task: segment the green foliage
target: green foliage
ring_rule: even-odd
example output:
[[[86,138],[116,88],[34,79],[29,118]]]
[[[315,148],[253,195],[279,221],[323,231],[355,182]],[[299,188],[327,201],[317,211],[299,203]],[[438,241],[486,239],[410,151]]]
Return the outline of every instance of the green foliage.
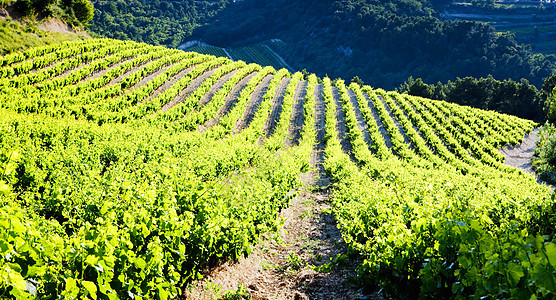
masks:
[[[94,9],[93,4],[89,1],[91,0],[72,0],[71,5],[71,9],[73,12],[73,14],[78,21],[85,26],[91,25],[89,24],[93,19],[94,13]]]
[[[132,40],[157,45],[164,45],[172,47],[177,47],[191,35],[193,29],[206,23],[211,17],[228,4],[229,0],[205,1],[169,1],[163,0],[159,1],[137,0],[126,1],[120,0],[116,1],[108,0],[92,0],[96,11],[89,30],[99,35],[112,38]]]
[[[34,21],[19,22],[8,19],[0,19],[0,55],[5,55],[17,51],[21,51],[33,47],[43,45],[49,45],[59,43],[63,41],[83,39],[86,37],[78,34],[68,34],[45,31],[37,29],[38,24]]]
[[[282,78],[290,76],[287,70],[275,70],[214,57],[129,42],[101,38],[36,48],[0,58],[1,111],[0,130],[0,296],[15,299],[60,297],[113,299],[135,297],[168,299],[179,295],[184,284],[199,277],[202,269],[216,261],[224,259],[234,260],[249,253],[261,234],[276,230],[280,224],[278,214],[295,194],[300,172],[305,171],[312,147],[312,139],[306,138],[295,152],[283,147],[288,131],[280,128],[272,138],[283,143],[258,144],[258,139],[265,135],[264,124],[272,106],[271,100]],[[221,126],[215,126],[203,133],[183,129],[184,113],[190,117],[188,125],[195,129],[205,121],[203,114],[212,115],[219,109],[204,111],[198,106],[200,93],[164,112],[160,108],[180,95],[181,91],[197,77],[212,68],[219,68],[207,82],[216,82],[227,73],[238,70],[211,103],[222,104],[237,82],[256,69],[260,71]],[[275,77],[257,113],[239,134],[229,134],[240,120],[253,90],[266,75],[275,73]],[[146,101],[166,80],[189,67],[188,73],[158,96]],[[140,87],[136,83],[166,66],[165,70]],[[292,114],[283,113],[278,120],[280,124],[288,124]],[[89,78],[90,73],[106,69],[102,77]],[[243,295],[240,290],[230,298]],[[117,84],[109,83],[121,76]]]
[[[88,26],[94,15],[94,8],[90,0],[16,0],[9,3],[11,4],[16,12],[24,16],[34,18],[38,17],[43,18],[54,17],[59,18],[71,25],[76,27],[83,26]]]
[[[322,76],[350,78],[358,75],[365,83],[392,90],[410,77],[421,78],[426,82],[445,82],[469,76],[477,78],[491,75],[500,80],[510,78],[516,82],[524,78],[539,88],[545,78],[551,75],[555,67],[556,57],[534,54],[529,46],[517,43],[511,34],[498,34],[488,24],[470,21],[456,21],[444,20],[436,17],[443,12],[441,1],[418,1],[408,0],[370,1],[358,0],[336,1],[325,1],[311,0],[302,2],[289,0],[267,1],[245,0],[234,2],[221,11],[209,25],[196,29],[192,37],[220,47],[237,47],[277,38],[283,40],[287,47],[274,48],[289,64],[298,69],[306,68]]]
[[[470,77],[458,78],[454,81],[449,81],[445,84],[440,83],[434,84],[425,84],[421,78],[415,80],[411,77],[396,90],[411,95],[423,97],[432,99],[445,100],[449,102],[486,109],[495,110],[499,112],[515,115],[524,118],[540,121],[544,120],[542,93],[538,91],[536,87],[523,78],[520,82],[516,82],[510,79],[502,81],[497,80],[490,76],[478,79]]]
[[[547,116],[546,117],[547,121],[552,124],[556,124],[556,95],[553,88],[551,93],[546,97],[545,108]]]
[[[325,167],[334,180],[333,210],[344,238],[353,252],[360,253],[365,258],[358,271],[362,284],[371,288],[378,285],[397,298],[460,298],[473,297],[512,298],[551,297],[555,292],[553,266],[549,258],[556,246],[552,243],[556,216],[554,201],[547,188],[537,185],[534,177],[494,163],[479,163],[474,159],[466,156],[469,150],[458,150],[459,143],[450,142],[451,138],[458,139],[468,126],[499,118],[497,114],[489,112],[483,120],[480,111],[415,97],[408,97],[363,87],[364,94],[355,90],[355,95],[372,101],[359,101],[360,107],[373,105],[386,128],[394,149],[402,159],[385,156],[381,159],[371,153],[365,142],[342,81],[336,82],[346,119],[346,137],[353,146],[354,162],[342,150],[336,126],[335,111],[340,109],[332,100],[331,87],[325,78],[326,128],[327,143]],[[489,125],[499,132],[514,131],[522,140],[523,129],[532,130],[533,123],[518,125],[508,116],[501,123]],[[385,108],[395,116],[413,147],[408,148]],[[468,137],[474,144],[486,137],[470,132]],[[501,129],[502,124],[512,124],[513,129]],[[448,129],[456,120],[460,129]],[[437,133],[445,145],[435,142]],[[466,118],[462,112],[467,110],[471,113]],[[449,151],[458,157],[455,161]],[[490,155],[476,153],[477,157]],[[465,117],[465,124],[458,121]],[[436,152],[431,153],[428,145]]]
[[[225,294],[218,298],[220,300],[234,300],[251,299],[251,298],[247,292],[246,288],[240,284],[236,290],[228,291]]]
[[[556,184],[556,128],[554,124],[548,123],[542,127],[536,144],[535,153],[535,157],[532,162],[535,171],[541,180],[549,183]]]
[[[275,232],[281,224],[279,213],[296,193],[301,172],[308,172],[318,132],[324,142],[324,169],[332,179],[332,210],[350,253],[361,255],[358,277],[366,287],[379,286],[395,297],[450,298],[551,298],[556,292],[554,282],[556,198],[532,176],[502,164],[504,158],[497,150],[505,144],[517,144],[538,124],[509,115],[352,84],[347,87],[342,79],[318,81],[317,76],[232,61],[223,58],[111,39],[91,39],[29,49],[0,57],[0,297],[4,298],[90,298],[94,299],[141,298],[179,298],[184,286],[217,261],[248,255],[263,233]],[[292,127],[297,94],[307,84],[303,107],[303,127],[298,135]],[[245,113],[262,82],[266,82],[256,110]],[[287,265],[293,270],[302,268],[306,263],[292,252]],[[285,78],[290,78],[282,93],[279,112],[274,108],[278,90]],[[346,262],[349,256],[339,255],[323,271]],[[324,114],[325,124],[316,124],[316,110]],[[545,138],[548,128],[540,138],[554,150],[552,138]],[[242,290],[230,292],[230,298],[244,297]],[[204,75],[203,81],[188,93],[183,93]],[[208,97],[209,91],[219,81],[222,86]],[[337,117],[344,114],[344,126],[338,126]],[[232,94],[239,82],[244,88]]]

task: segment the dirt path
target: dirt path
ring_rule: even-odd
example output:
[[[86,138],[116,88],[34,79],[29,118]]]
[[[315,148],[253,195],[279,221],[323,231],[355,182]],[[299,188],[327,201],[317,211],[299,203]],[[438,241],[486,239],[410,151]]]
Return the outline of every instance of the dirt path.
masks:
[[[227,293],[235,293],[235,297],[226,299],[375,299],[383,299],[377,295],[364,295],[362,289],[351,284],[350,280],[355,274],[355,267],[361,262],[356,258],[347,258],[347,246],[343,240],[331,211],[331,206],[328,187],[329,180],[323,171],[324,127],[324,106],[322,85],[317,85],[315,89],[316,102],[315,106],[317,139],[311,162],[317,170],[301,175],[306,185],[290,203],[289,207],[280,212],[280,217],[284,219],[284,225],[276,234],[266,234],[247,258],[242,258],[237,262],[226,262],[205,274],[205,279],[191,283],[185,289],[185,299],[220,299]],[[237,297],[241,294],[242,298]]]
[[[245,293],[253,299],[365,299],[359,290],[346,284],[347,278],[354,276],[354,262],[332,264],[331,260],[346,253],[346,246],[337,227],[333,216],[329,214],[330,206],[327,193],[315,193],[301,192],[280,215],[286,222],[277,234],[265,236],[264,241],[255,248],[251,254],[235,263],[227,262],[216,268],[202,281],[195,282],[186,288],[186,299],[214,299],[228,291],[237,291],[239,287],[243,287]],[[332,268],[332,271],[314,271],[311,267],[316,268]]]
[[[335,102],[336,108],[336,112],[335,117],[337,121],[336,125],[336,129],[338,133],[338,138],[342,147],[343,151],[348,154],[353,161],[357,161],[353,152],[353,148],[350,141],[347,138],[347,134],[346,117],[342,107],[343,107],[340,99],[340,95],[337,87],[333,86],[332,89],[333,98]]]
[[[283,101],[284,99],[286,90],[291,80],[290,78],[283,78],[280,84],[272,101],[273,105],[272,104],[271,112],[264,126],[264,129],[267,134],[266,136],[267,138],[272,135],[277,124],[279,115],[281,114]]]
[[[285,144],[289,147],[299,145],[299,141],[301,137],[301,133],[304,125],[304,109],[303,109],[307,91],[308,81],[300,81],[297,86],[296,91],[294,95],[294,104],[292,108],[292,116],[290,121],[290,125],[288,129],[288,133]]]
[[[385,128],[384,125],[380,119],[380,117],[377,110],[374,105],[370,97],[367,93],[363,93],[364,96],[367,102],[368,107],[371,109],[373,117],[378,126],[380,132],[382,136],[387,147],[391,149],[393,147],[390,136],[388,132]]]
[[[499,150],[506,157],[504,164],[510,166],[518,168],[528,173],[536,175],[532,167],[531,160],[533,156],[536,144],[536,141],[538,137],[539,129],[535,128],[530,134],[526,134],[522,143],[517,145],[514,147],[509,145]],[[554,192],[556,186],[549,185]],[[543,184],[543,181],[538,180],[539,183]]]
[[[265,76],[261,82],[257,86],[254,90],[249,100],[246,105],[246,109],[242,117],[238,120],[232,133],[236,134],[248,126],[251,122],[263,98],[267,91],[271,81],[274,75],[270,75]]]
[[[506,158],[504,164],[518,168],[523,170],[528,173],[534,173],[531,163],[531,159],[533,156],[535,147],[535,143],[537,139],[538,133],[538,129],[534,129],[530,134],[526,134],[524,139],[522,143],[514,147],[510,145],[505,147],[500,150],[502,154],[504,154]]]

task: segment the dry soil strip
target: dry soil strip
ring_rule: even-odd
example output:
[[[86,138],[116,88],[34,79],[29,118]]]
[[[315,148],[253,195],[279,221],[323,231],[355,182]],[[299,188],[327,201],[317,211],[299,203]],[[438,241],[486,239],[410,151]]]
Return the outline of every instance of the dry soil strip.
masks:
[[[226,74],[217,81],[211,88],[201,99],[199,103],[199,107],[201,107],[211,101],[214,94],[218,92],[223,86],[238,70],[233,70],[233,71]]]
[[[210,77],[216,70],[220,65],[205,71],[202,75],[198,76],[191,81],[186,88],[181,91],[170,101],[164,105],[161,109],[162,113],[167,111],[174,106],[182,102],[194,91],[201,85],[203,81]]]
[[[518,168],[528,173],[536,175],[532,167],[531,160],[533,158],[534,152],[536,145],[536,141],[538,137],[539,129],[535,128],[530,134],[526,134],[522,143],[515,146],[508,145],[500,150],[501,154],[505,155],[505,160],[504,164],[510,166]],[[549,186],[554,192],[556,186],[547,184],[541,181],[537,178],[539,184],[545,184]]]
[[[189,67],[184,69],[175,75],[172,76],[170,80],[166,81],[163,85],[159,86],[151,95],[150,94],[146,101],[142,101],[138,103],[141,104],[144,102],[148,102],[153,99],[155,98],[161,93],[176,83],[177,81],[188,73],[195,68],[195,66],[191,66]]]
[[[265,76],[261,82],[257,86],[253,91],[248,102],[247,102],[245,111],[241,118],[238,120],[233,131],[233,135],[239,132],[248,126],[252,120],[262,100],[268,89],[270,83],[274,75],[268,74],[270,75]]]
[[[398,130],[404,139],[404,143],[408,145],[411,150],[414,150],[415,148],[413,144],[409,138],[408,138],[406,133],[399,121],[394,115],[391,110],[391,109],[384,99],[379,95],[377,95],[378,100],[379,99],[386,110],[390,118],[391,118],[398,129]]]
[[[350,156],[353,161],[357,161],[353,152],[353,148],[350,141],[347,138],[346,134],[347,130],[346,123],[346,117],[344,112],[342,108],[342,104],[340,100],[340,95],[337,87],[333,86],[332,91],[333,98],[335,102],[336,108],[336,115],[335,113],[336,121],[336,129],[338,133],[338,138],[340,142],[343,151]]]
[[[372,142],[370,138],[370,134],[368,130],[368,126],[364,119],[359,106],[355,93],[350,89],[348,89],[348,95],[351,103],[354,108],[355,115],[357,120],[357,124],[358,128],[362,131],[364,140],[368,146],[372,144]]]
[[[272,101],[273,105],[272,104],[271,112],[264,126],[264,129],[266,133],[266,138],[270,137],[273,133],[278,122],[278,118],[280,115],[282,110],[282,106],[285,95],[286,90],[291,80],[290,78],[283,78],[280,84]]]
[[[392,99],[395,105],[402,111],[404,116],[411,122],[412,126],[413,129],[417,132],[419,136],[423,141],[428,149],[437,156],[439,156],[436,149],[430,145],[429,141],[426,139],[424,135],[419,128],[410,118],[408,112],[404,110],[400,104],[395,100],[397,99]],[[431,129],[438,138],[442,143],[447,150],[449,152],[453,152],[452,151],[447,145],[441,136],[439,136],[435,129],[431,126],[430,125]],[[417,115],[421,115],[419,111],[414,107],[412,103],[409,103],[410,109],[412,109]],[[404,133],[405,135],[405,131],[404,129]]]
[[[325,151],[326,145],[324,141],[325,133],[326,115],[326,110],[324,100],[324,92],[322,83],[315,85],[315,121],[316,141],[310,161],[311,165],[315,167],[315,170],[311,172],[310,180],[313,181],[308,183],[322,187],[330,186],[330,179],[326,176],[326,172],[323,165],[325,160]]]
[[[391,149],[393,147],[390,136],[388,132],[385,128],[384,125],[380,119],[378,112],[374,105],[374,104],[367,93],[363,93],[364,96],[367,102],[368,107],[371,109],[372,115],[378,127],[379,131],[383,137],[385,143],[387,147]]]
[[[300,81],[297,86],[296,91],[294,95],[294,104],[292,108],[292,117],[289,124],[288,133],[285,144],[289,147],[298,145],[301,137],[301,132],[304,125],[304,104],[307,92],[308,82],[306,81]]]
[[[253,72],[248,74],[235,85],[227,96],[224,105],[220,108],[215,117],[211,119],[204,124],[199,126],[199,131],[204,131],[209,128],[217,124],[220,119],[232,109],[236,102],[241,92],[247,85],[251,78],[255,76],[259,72]]]

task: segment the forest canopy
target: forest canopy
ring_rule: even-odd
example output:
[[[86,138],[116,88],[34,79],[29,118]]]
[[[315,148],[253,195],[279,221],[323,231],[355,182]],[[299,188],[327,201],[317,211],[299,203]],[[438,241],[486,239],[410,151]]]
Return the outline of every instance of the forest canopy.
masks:
[[[280,53],[292,66],[322,75],[347,78],[358,76],[365,82],[374,86],[391,89],[399,85],[409,77],[422,78],[426,82],[444,82],[470,76],[478,78],[490,75],[499,80],[508,79],[519,81],[524,78],[538,87],[551,75],[555,67],[556,57],[533,53],[530,46],[517,43],[513,35],[497,33],[489,24],[471,21],[454,21],[440,19],[437,12],[442,6],[451,1],[431,1],[394,0],[386,1],[358,0],[309,0],[305,1],[279,0],[273,1],[246,0],[230,4],[216,16],[210,24],[195,30],[193,38],[198,38],[210,44],[223,47],[237,46],[278,37],[288,45]]]
[[[164,45],[172,47],[176,47],[191,36],[193,29],[204,24],[231,1],[225,0],[183,0],[179,1],[139,0],[119,0],[115,1],[109,0],[93,0],[96,12],[90,31],[106,37],[121,39],[129,39],[156,45]]]

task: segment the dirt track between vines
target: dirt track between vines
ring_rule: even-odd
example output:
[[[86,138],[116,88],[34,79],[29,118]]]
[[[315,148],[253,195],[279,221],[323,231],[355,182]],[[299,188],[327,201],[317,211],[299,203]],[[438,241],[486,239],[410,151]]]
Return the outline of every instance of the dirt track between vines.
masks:
[[[526,134],[523,141],[519,144],[514,147],[509,145],[501,149],[500,151],[506,158],[504,164],[510,166],[515,167],[521,169],[526,172],[531,174],[535,174],[531,164],[531,160],[534,154],[536,143],[538,137],[539,129],[535,128],[530,134]],[[556,186],[549,186],[554,190]],[[541,180],[537,180],[542,184]]]
[[[265,235],[247,258],[242,258],[237,262],[226,262],[205,272],[204,279],[189,284],[185,289],[185,299],[218,299],[228,292],[241,290],[252,299],[383,299],[379,294],[364,295],[361,288],[351,283],[350,279],[355,276],[355,268],[361,262],[356,258],[343,259],[338,263],[330,263],[334,258],[347,254],[347,246],[343,239],[332,214],[328,187],[331,179],[326,178],[322,163],[324,159],[324,105],[322,95],[322,85],[317,85],[315,90],[316,102],[315,109],[316,117],[317,145],[315,145],[311,163],[316,169],[301,175],[301,179],[306,184],[291,201],[289,207],[281,212],[280,216],[284,221],[284,225],[277,233]],[[284,81],[276,93],[274,104],[279,106],[288,81]],[[295,109],[301,111],[305,91],[297,90]],[[307,89],[304,84],[301,89]]]

